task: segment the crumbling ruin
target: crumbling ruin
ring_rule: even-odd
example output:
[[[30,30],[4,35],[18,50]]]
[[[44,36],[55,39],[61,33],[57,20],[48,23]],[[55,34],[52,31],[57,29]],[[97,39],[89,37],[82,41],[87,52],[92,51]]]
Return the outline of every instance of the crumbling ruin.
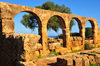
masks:
[[[12,66],[12,62],[10,61],[33,61],[34,59],[34,63],[36,58],[35,56],[34,53],[36,47],[34,46],[38,43],[40,42],[38,42],[39,40],[42,45],[43,49],[42,53],[45,54],[46,49],[48,49],[48,45],[47,38],[48,38],[47,33],[47,25],[48,21],[52,16],[56,16],[61,22],[62,29],[63,35],[63,44],[64,48],[68,48],[64,50],[68,51],[67,50],[67,49],[69,50],[73,50],[73,49],[78,47],[80,49],[84,49],[85,39],[85,25],[87,21],[91,21],[90,22],[92,26],[93,32],[93,42],[91,44],[95,45],[95,46],[99,44],[100,40],[99,38],[100,34],[97,20],[93,18],[89,17],[84,17],[72,14],[69,14],[63,13],[47,10],[46,10],[35,8],[19,5],[12,4],[8,3],[0,2],[0,62],[1,66],[4,64],[6,64],[3,66]],[[38,22],[39,27],[38,31],[39,29],[39,34],[40,36],[35,35],[31,34],[15,34],[14,31],[15,33],[14,27],[14,23],[13,18],[19,13],[21,12],[28,12],[36,16],[36,18]],[[78,23],[80,32],[80,36],[76,37],[71,37],[70,34],[70,23],[71,19],[75,19]],[[20,58],[21,54],[25,60],[21,59],[18,60],[18,58]],[[4,63],[7,59],[8,63]],[[10,60],[8,56],[10,56],[11,59]],[[33,55],[34,55],[34,57],[32,57]],[[16,52],[15,50],[16,48]],[[8,64],[10,65],[7,65]]]

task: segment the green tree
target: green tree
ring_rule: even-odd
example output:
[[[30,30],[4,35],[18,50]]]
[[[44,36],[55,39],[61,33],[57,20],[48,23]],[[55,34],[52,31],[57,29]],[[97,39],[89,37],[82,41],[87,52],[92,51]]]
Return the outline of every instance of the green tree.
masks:
[[[64,4],[61,6],[57,5],[59,4],[55,4],[52,2],[48,1],[44,3],[43,2],[42,6],[36,6],[36,8],[46,9],[47,10],[51,10],[64,13],[71,13],[70,8],[65,6]],[[38,23],[35,17],[35,15],[30,15],[32,14],[26,15],[26,13],[23,17],[23,20],[22,18],[21,22],[24,26],[29,28],[33,30],[34,30],[34,28],[38,27],[38,24],[36,23]],[[54,16],[50,18],[48,22],[47,27],[48,29],[52,29],[57,32],[59,29],[60,27],[61,29],[60,20],[55,16]],[[70,29],[71,31],[71,27],[75,24],[73,20],[72,19],[70,25]]]
[[[86,27],[85,30],[85,35],[86,39],[91,39],[92,37],[92,28],[88,27]]]

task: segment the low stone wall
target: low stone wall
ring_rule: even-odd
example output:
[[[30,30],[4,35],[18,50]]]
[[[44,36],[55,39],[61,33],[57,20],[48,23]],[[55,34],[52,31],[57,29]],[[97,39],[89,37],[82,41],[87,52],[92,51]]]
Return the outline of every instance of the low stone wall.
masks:
[[[72,45],[71,49],[72,47],[72,50],[78,50],[82,49],[82,45],[83,47],[82,42],[82,37],[78,37],[77,36],[73,37],[70,37],[70,44]]]
[[[98,48],[93,50],[88,50],[87,52],[87,50],[82,52],[74,53],[70,53],[64,56],[60,57],[57,58],[57,66],[73,66],[71,65],[76,66],[91,66],[93,64],[99,64],[98,66],[100,65],[100,54],[99,55],[100,51],[97,50],[100,50],[100,48]],[[96,66],[97,66],[98,65],[96,65]]]
[[[40,38],[40,36],[39,35],[29,34],[15,34],[13,35],[2,35],[0,39],[0,66],[16,66],[25,65],[25,62],[35,62],[37,59],[37,57],[35,53],[36,47],[37,49],[36,45],[38,42]]]
[[[73,47],[81,46],[82,44],[82,38],[80,37],[70,37],[70,43],[72,44],[72,48]]]

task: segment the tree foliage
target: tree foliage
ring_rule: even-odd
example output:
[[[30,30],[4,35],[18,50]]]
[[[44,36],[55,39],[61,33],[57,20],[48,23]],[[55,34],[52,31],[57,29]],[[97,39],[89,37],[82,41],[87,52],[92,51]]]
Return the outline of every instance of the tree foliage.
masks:
[[[88,27],[86,27],[85,30],[85,35],[86,39],[92,39],[93,31],[92,33],[92,28]]]
[[[54,4],[53,2],[48,1],[43,4],[41,5],[43,6],[36,6],[36,8],[46,9],[47,10],[51,10],[64,13],[71,13],[70,8],[65,6],[64,4],[60,6],[58,4]],[[38,24],[36,23],[38,23],[36,19],[35,15],[30,15],[32,14],[26,15],[26,13],[23,17],[23,19],[21,21],[22,24],[26,27],[34,30],[37,26],[38,28]],[[48,22],[47,27],[49,30],[52,29],[57,32],[59,29],[60,28],[62,27],[61,24],[60,20],[55,16],[54,16],[50,18]],[[70,27],[71,30],[71,27],[75,24],[73,20],[71,20]]]

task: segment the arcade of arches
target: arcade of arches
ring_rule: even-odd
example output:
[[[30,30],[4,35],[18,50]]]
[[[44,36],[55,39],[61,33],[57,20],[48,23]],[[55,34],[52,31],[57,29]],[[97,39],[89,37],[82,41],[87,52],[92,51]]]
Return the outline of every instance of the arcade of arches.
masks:
[[[91,25],[92,23],[93,35],[93,43],[94,45],[98,44],[99,40],[98,35],[99,37],[100,31],[99,33],[98,21],[97,23],[96,19],[89,17],[85,17],[72,14],[67,14],[53,11],[40,9],[36,8],[29,7],[25,6],[12,4],[8,3],[0,2],[0,20],[3,22],[0,22],[2,29],[0,29],[1,32],[0,33],[3,35],[9,35],[7,34],[11,35],[14,34],[14,23],[13,19],[18,13],[23,12],[28,12],[32,14],[36,15],[36,18],[38,22],[39,28],[39,34],[41,37],[40,41],[43,46],[43,49],[47,49],[47,25],[49,19],[53,16],[57,16],[58,18],[61,22],[62,29],[63,33],[63,41],[64,41],[63,43],[64,47],[68,48],[72,48],[73,46],[74,44],[75,46],[75,42],[78,44],[77,42],[79,42],[81,46],[83,46],[85,42],[85,25],[87,21],[90,21]],[[73,18],[74,19],[78,22],[79,28],[79,30],[80,36],[76,37],[71,37],[70,34],[70,22]],[[76,46],[78,46],[77,44]]]

